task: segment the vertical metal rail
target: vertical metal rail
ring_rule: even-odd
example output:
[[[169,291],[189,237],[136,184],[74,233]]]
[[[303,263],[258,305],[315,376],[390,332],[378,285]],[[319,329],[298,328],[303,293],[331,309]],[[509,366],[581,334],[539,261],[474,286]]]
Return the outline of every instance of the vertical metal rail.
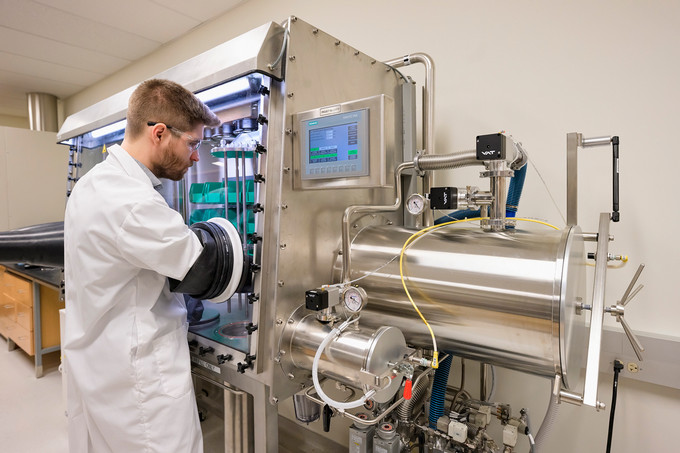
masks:
[[[568,133],[567,136],[567,226],[573,226],[578,224],[578,147],[581,145],[582,137],[581,133]]]
[[[583,403],[598,409],[602,406],[597,400],[599,367],[603,324],[605,291],[609,235],[609,226],[610,218],[609,213],[601,213],[599,222],[595,273],[589,338]]]

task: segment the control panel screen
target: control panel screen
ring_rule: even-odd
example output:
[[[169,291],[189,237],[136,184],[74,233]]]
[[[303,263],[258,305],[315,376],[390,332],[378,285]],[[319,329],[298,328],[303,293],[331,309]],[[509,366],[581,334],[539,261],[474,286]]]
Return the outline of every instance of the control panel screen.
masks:
[[[302,159],[302,179],[323,179],[362,176],[368,175],[368,109],[364,109],[304,120],[301,123]]]

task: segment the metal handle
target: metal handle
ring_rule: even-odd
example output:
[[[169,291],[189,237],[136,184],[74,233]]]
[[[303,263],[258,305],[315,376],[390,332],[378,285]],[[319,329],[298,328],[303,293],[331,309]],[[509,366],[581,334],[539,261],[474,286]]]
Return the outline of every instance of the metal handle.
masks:
[[[645,266],[643,263],[638,268],[627,288],[622,298],[617,305],[613,305],[605,309],[605,311],[616,317],[617,322],[621,323],[625,333],[639,361],[643,360],[642,354],[644,348],[624,318],[625,314],[625,307],[640,291],[645,286],[641,285],[634,290],[633,289]]]
[[[619,136],[612,136],[613,162],[613,197],[612,220],[614,222],[618,222],[620,218],[619,211]]]

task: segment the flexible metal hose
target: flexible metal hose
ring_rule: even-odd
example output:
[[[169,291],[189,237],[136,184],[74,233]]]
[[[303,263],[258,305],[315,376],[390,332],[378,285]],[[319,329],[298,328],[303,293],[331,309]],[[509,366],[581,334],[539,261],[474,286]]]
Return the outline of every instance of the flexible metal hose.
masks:
[[[556,421],[558,413],[558,396],[551,392],[550,401],[543,421],[535,438],[534,453],[540,453],[547,450],[544,448],[546,444],[546,439],[549,438],[550,433]],[[554,379],[551,382],[551,390],[554,386]]]
[[[399,422],[408,422],[412,421],[413,412],[415,408],[419,407],[427,393],[427,390],[429,386],[429,379],[421,379],[412,390],[412,396],[410,400],[405,400],[397,409],[397,415]]]
[[[417,156],[414,160],[417,170],[422,171],[431,171],[435,170],[459,168],[475,165],[483,165],[483,161],[477,160],[475,150],[456,153],[441,155],[434,155],[430,154]]]

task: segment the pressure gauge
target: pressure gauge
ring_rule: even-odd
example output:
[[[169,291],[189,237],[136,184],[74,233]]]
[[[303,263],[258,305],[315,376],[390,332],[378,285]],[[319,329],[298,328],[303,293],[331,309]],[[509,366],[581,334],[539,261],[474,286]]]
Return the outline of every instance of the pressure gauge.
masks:
[[[424,211],[426,204],[426,200],[424,196],[418,193],[415,193],[408,197],[407,202],[407,209],[410,214],[415,215],[420,215]]]
[[[364,289],[359,287],[349,286],[343,293],[343,303],[345,308],[352,313],[356,313],[360,311],[366,303],[367,299],[367,295]]]

